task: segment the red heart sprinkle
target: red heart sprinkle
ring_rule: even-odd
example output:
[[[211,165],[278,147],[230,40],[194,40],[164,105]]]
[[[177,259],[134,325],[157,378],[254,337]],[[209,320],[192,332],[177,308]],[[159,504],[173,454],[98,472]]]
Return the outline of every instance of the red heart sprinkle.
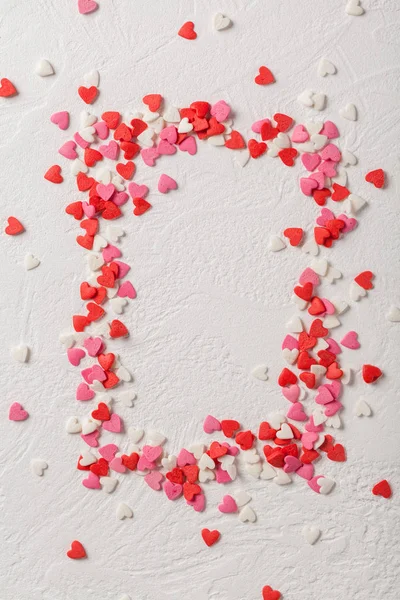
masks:
[[[219,540],[220,536],[220,532],[217,530],[210,530],[206,528],[203,528],[201,532],[202,537],[207,546],[209,546],[209,547],[213,545]]]
[[[262,65],[259,69],[259,73],[255,78],[254,80],[256,84],[261,85],[268,85],[275,82],[275,79],[272,73],[267,67],[263,66]]]
[[[383,188],[385,184],[385,174],[383,170],[382,169],[378,169],[369,172],[366,174],[365,179],[367,182],[371,183],[377,188]]]
[[[233,437],[234,432],[238,430],[240,426],[239,422],[235,420],[222,420],[221,423],[221,428],[223,432],[224,435],[229,438]]]
[[[94,149],[90,148],[86,148],[84,152],[84,161],[87,166],[90,167],[94,166],[97,162],[103,160],[103,155],[98,151]]]
[[[106,123],[109,128],[110,129],[114,129],[118,126],[120,118],[120,113],[115,111],[106,111],[108,112],[104,112],[101,116],[102,120]]]
[[[111,322],[110,326],[110,330],[109,332],[111,337],[114,338],[118,338],[123,337],[129,335],[129,332],[125,325],[120,321],[116,319]]]
[[[291,246],[297,246],[301,243],[303,236],[303,229],[299,228],[288,228],[283,231],[284,236],[288,238]]]
[[[135,452],[134,452],[129,455],[122,455],[121,458],[122,464],[128,468],[129,470],[133,471],[136,469],[140,456]]]
[[[161,104],[162,98],[163,97],[159,94],[149,94],[145,96],[144,96],[142,100],[144,104],[146,104],[151,112],[156,112],[159,108]]]
[[[18,93],[15,87],[11,81],[6,78],[4,78],[0,80],[0,97],[10,97],[17,94]]]
[[[148,126],[145,122],[140,119],[136,118],[135,118],[131,120],[132,133],[132,137],[136,137],[140,135],[142,132],[146,130]]]
[[[281,372],[278,379],[278,384],[282,387],[283,387],[294,384],[297,382],[297,377],[292,371],[285,367]]]
[[[268,440],[275,439],[277,431],[277,430],[273,429],[268,422],[262,422],[260,424],[258,436],[259,440]]]
[[[92,302],[89,302],[86,307],[88,311],[87,320],[88,322],[92,322],[97,320],[101,318],[105,313],[104,309],[102,308],[98,305]]]
[[[312,389],[315,387],[316,379],[315,374],[310,372],[304,372],[299,375],[299,379],[304,382],[306,386],[308,389]]]
[[[286,166],[293,166],[295,163],[295,159],[298,154],[297,150],[293,148],[286,148],[279,151],[278,154],[279,157]]]
[[[103,476],[107,476],[109,468],[108,463],[104,458],[100,458],[97,462],[91,465],[90,466],[90,471],[100,477]]]
[[[240,133],[238,131],[232,130],[231,135],[231,137],[225,141],[225,147],[229,148],[230,149],[241,149],[246,147],[244,140]]]
[[[89,285],[87,282],[82,282],[80,286],[80,295],[82,300],[87,300],[93,298],[97,293],[97,288]]]
[[[123,141],[129,142],[132,138],[132,129],[128,127],[125,123],[121,123],[116,129],[114,133],[114,139],[122,142]]]
[[[136,169],[135,165],[133,162],[129,161],[125,164],[121,163],[117,163],[116,168],[116,169],[120,176],[124,178],[126,180],[130,180],[134,174]]]
[[[71,215],[77,220],[81,220],[83,216],[83,209],[81,200],[70,204],[65,208],[65,212],[70,215]]]
[[[260,130],[262,140],[266,141],[276,138],[279,133],[280,132],[278,128],[274,128],[269,121],[265,121],[261,127],[261,132]]]
[[[269,586],[264,586],[262,592],[263,596],[263,600],[279,600],[281,597],[280,591],[274,590]]]
[[[329,330],[323,326],[322,321],[321,319],[315,319],[312,323],[310,327],[309,334],[313,337],[325,337],[329,332]]]
[[[133,212],[134,215],[139,216],[143,214],[152,207],[152,205],[144,199],[139,197],[137,198],[133,198],[133,203],[135,207],[134,211]]]
[[[186,22],[185,22],[179,30],[178,33],[179,36],[188,40],[193,40],[197,38],[197,34],[194,29],[194,23],[190,21]]]
[[[256,438],[255,437],[250,430],[240,432],[236,435],[235,440],[235,442],[239,445],[242,450],[248,450],[253,447],[253,443]]]
[[[381,496],[385,498],[390,498],[392,494],[391,486],[387,480],[383,480],[374,485],[372,489],[372,493],[377,496],[377,495]]]
[[[372,280],[374,279],[374,274],[370,271],[365,271],[357,275],[354,279],[354,281],[364,289],[369,290],[373,288]]]
[[[264,154],[267,149],[267,145],[263,142],[258,142],[254,139],[250,139],[248,142],[248,149],[252,158],[257,158]]]
[[[342,186],[336,183],[333,183],[332,188],[333,186],[332,200],[337,201],[341,201],[345,199],[349,196],[350,192],[345,186]]]
[[[96,86],[92,86],[88,88],[84,86],[80,86],[78,89],[78,93],[82,100],[87,104],[92,104],[96,98],[98,94],[98,90]]]
[[[72,559],[81,559],[86,557],[87,556],[85,550],[83,546],[79,541],[75,540],[74,540],[71,545],[71,549],[67,552],[67,556]]]
[[[286,115],[282,113],[277,113],[275,114],[274,114],[273,118],[277,125],[277,129],[281,132],[285,132],[290,129],[293,123],[293,119],[289,116]]]
[[[86,191],[90,189],[95,183],[95,180],[91,177],[87,177],[87,175],[81,172],[79,172],[77,178],[77,186],[80,192],[81,191]]]
[[[335,444],[329,451],[328,449],[327,455],[328,459],[329,459],[336,462],[342,462],[346,461],[346,457],[345,448],[340,444]]]
[[[295,286],[294,291],[295,295],[296,295],[300,298],[306,301],[308,301],[311,299],[313,291],[313,284],[310,282],[306,282],[303,287],[302,285]]]
[[[106,403],[100,402],[98,406],[91,414],[92,418],[97,420],[106,421],[110,420],[110,412],[108,407]]]
[[[312,193],[314,199],[316,203],[320,206],[324,206],[326,202],[326,201],[331,195],[331,194],[330,190],[326,188],[322,188],[321,190],[315,189]]]
[[[323,245],[326,240],[330,238],[331,234],[329,230],[325,227],[315,227],[314,230],[314,236],[315,240],[318,245]]]
[[[382,372],[381,369],[373,365],[368,364],[364,364],[362,370],[362,374],[364,381],[368,384],[374,383],[376,381],[382,376]]]
[[[204,119],[207,115],[209,111],[210,107],[209,103],[205,101],[195,101],[190,105],[190,109],[194,110],[200,119]]]
[[[63,182],[63,178],[61,174],[61,167],[58,165],[54,165],[48,169],[44,176],[45,179],[53,183],[58,184],[59,184]]]
[[[98,355],[98,361],[103,370],[107,371],[111,368],[113,364],[115,359],[115,355],[112,353],[108,353],[104,354],[102,353]]]
[[[7,219],[8,223],[8,224],[5,229],[5,233],[12,236],[17,235],[25,231],[24,227],[18,219],[12,216],[11,216]]]
[[[213,459],[218,458],[226,454],[228,450],[226,446],[223,446],[216,441],[211,443],[209,451],[210,457]]]

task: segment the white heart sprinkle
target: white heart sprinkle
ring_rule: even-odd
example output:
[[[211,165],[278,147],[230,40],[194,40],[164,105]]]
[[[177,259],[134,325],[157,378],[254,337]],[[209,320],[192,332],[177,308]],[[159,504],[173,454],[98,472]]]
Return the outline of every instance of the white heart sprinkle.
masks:
[[[352,281],[350,285],[349,294],[352,301],[358,302],[359,300],[367,295],[367,291],[363,288],[356,282]]]
[[[348,166],[352,166],[356,165],[358,161],[356,156],[348,150],[346,149],[342,151],[342,161],[344,165],[344,167]]]
[[[89,466],[97,461],[96,457],[89,451],[82,451],[81,454],[80,464],[83,466]]]
[[[198,465],[201,470],[212,469],[216,468],[215,467],[215,463],[213,459],[206,453],[203,453],[203,454],[198,462]]]
[[[341,278],[342,277],[342,273],[337,269],[332,266],[329,266],[328,270],[325,276],[328,282],[330,283],[334,283],[334,281]]]
[[[286,485],[292,483],[292,480],[290,476],[282,470],[278,470],[276,477],[272,480],[278,485]]]
[[[241,507],[245,505],[249,502],[250,502],[252,498],[247,492],[243,490],[239,490],[239,491],[235,493],[234,497],[237,505],[239,507]]]
[[[234,161],[240,168],[244,168],[249,161],[250,157],[250,153],[249,153],[248,149],[242,149],[244,150],[235,151],[234,156]]]
[[[109,241],[114,242],[118,242],[120,237],[124,236],[125,234],[124,230],[122,228],[114,226],[107,226],[106,231],[106,236]]]
[[[270,425],[273,429],[279,430],[281,426],[281,424],[286,422],[286,418],[283,414],[279,413],[273,413],[269,415],[267,420]]]
[[[299,317],[298,316],[294,316],[291,320],[286,323],[286,329],[292,333],[301,333],[304,329],[303,323]]]
[[[305,106],[309,107],[313,107],[313,102],[312,97],[314,92],[312,90],[306,89],[297,97],[298,101]]]
[[[177,457],[173,455],[169,455],[168,457],[165,457],[161,459],[161,463],[164,468],[168,470],[171,470],[176,467],[177,461]]]
[[[302,533],[306,541],[311,545],[315,544],[318,540],[321,534],[321,530],[318,528],[312,525],[305,525],[302,530]]]
[[[155,446],[161,446],[165,443],[166,439],[166,436],[159,432],[153,429],[149,429],[147,432],[147,436],[149,440],[149,444]]]
[[[93,86],[98,87],[100,78],[99,73],[97,70],[93,70],[83,75],[83,79],[85,86],[89,87]]]
[[[228,28],[231,24],[232,23],[230,19],[226,16],[221,13],[217,13],[214,17],[213,23],[214,25],[215,30],[220,31]]]
[[[24,264],[26,271],[34,269],[40,265],[40,260],[30,253],[29,253],[25,256],[24,260]]]
[[[267,371],[268,373],[268,367],[264,365],[259,365],[252,370],[251,374],[257,379],[261,381],[266,381],[268,380],[268,376]]]
[[[372,411],[370,407],[366,401],[362,397],[358,399],[356,404],[354,410],[355,415],[359,417],[365,416],[368,417],[372,415]]]
[[[36,65],[35,69],[35,73],[41,77],[45,77],[53,75],[55,72],[53,67],[49,61],[45,59],[41,59]]]
[[[80,433],[82,430],[82,426],[78,417],[74,416],[72,416],[67,420],[66,425],[66,429],[67,433],[73,434],[76,433]]]
[[[187,117],[184,117],[181,121],[178,126],[178,133],[187,133],[193,130],[193,126],[189,121]]]
[[[241,510],[239,514],[239,520],[243,522],[243,523],[248,522],[254,523],[257,519],[256,514],[252,508],[247,504]]]
[[[39,459],[33,459],[30,464],[31,466],[32,473],[38,476],[43,476],[44,472],[48,467],[48,463],[46,461]]]
[[[12,358],[18,362],[23,363],[27,362],[29,358],[29,347],[25,345],[21,344],[21,345],[13,347],[11,349],[10,353]]]
[[[124,308],[128,303],[128,301],[124,298],[117,297],[110,300],[110,305],[112,309],[115,314],[123,314],[124,310]]]
[[[326,103],[327,98],[325,94],[321,93],[316,93],[318,94],[313,94],[312,98],[313,104],[314,109],[320,111],[324,110]]]
[[[305,242],[301,247],[301,249],[304,253],[309,254],[313,256],[317,256],[319,253],[319,247],[317,243],[312,239],[311,238]]]
[[[108,244],[107,240],[101,236],[97,234],[94,236],[93,245],[93,249],[96,253],[97,252],[105,248]]]
[[[293,433],[291,428],[287,423],[283,423],[280,429],[277,433],[276,436],[277,438],[282,440],[291,439],[293,438]]]
[[[200,459],[204,452],[205,448],[204,444],[195,444],[197,445],[192,445],[189,449],[189,450],[195,457],[198,461]]]
[[[278,252],[286,248],[286,244],[280,237],[276,236],[272,236],[269,241],[269,244],[268,249],[273,252]]]
[[[131,441],[135,444],[137,443],[143,438],[144,434],[144,430],[140,429],[136,429],[132,427],[128,427],[128,435]]]
[[[388,314],[387,315],[387,319],[391,322],[400,322],[400,308],[396,307],[397,306],[392,305],[389,310]]]
[[[355,121],[357,120],[357,109],[355,105],[351,103],[348,103],[344,108],[340,109],[339,114],[344,118],[348,120]]]
[[[284,348],[282,351],[283,358],[290,364],[293,365],[297,360],[299,354],[299,350],[295,348],[294,347],[291,351],[289,348]]]
[[[346,13],[351,16],[361,16],[365,12],[361,5],[360,4],[360,0],[349,0],[346,5],[345,10]]]
[[[269,480],[273,479],[276,475],[276,470],[268,463],[264,463],[260,477],[263,480]]]
[[[334,64],[332,62],[325,58],[321,58],[318,65],[318,69],[317,71],[320,76],[324,77],[327,75],[332,75],[336,73],[336,68]]]
[[[262,470],[262,466],[261,462],[257,462],[259,463],[249,464],[248,462],[245,466],[245,468],[246,472],[256,479],[258,479],[260,475]]]
[[[104,476],[100,478],[100,483],[102,487],[103,490],[107,493],[112,493],[115,489],[118,483],[118,480],[112,477]]]
[[[207,468],[203,470],[201,469],[200,468],[198,477],[200,483],[205,483],[207,482],[215,479],[215,474],[213,470]]]
[[[117,507],[116,512],[117,519],[122,520],[126,518],[132,518],[133,516],[133,512],[131,508],[125,503],[121,502]]]
[[[321,276],[325,276],[327,272],[329,265],[327,260],[323,258],[319,259],[313,259],[310,266],[312,270],[316,273]]]
[[[323,478],[318,479],[318,484],[320,487],[320,492],[318,493],[325,495],[329,494],[335,485],[335,481],[334,480],[327,477],[323,477]]]
[[[125,367],[121,366],[116,370],[116,374],[119,379],[125,382],[128,382],[132,380],[132,377],[130,373]]]
[[[163,116],[164,120],[169,123],[179,123],[181,119],[180,114],[178,108],[174,107],[175,106],[170,106],[164,111]]]

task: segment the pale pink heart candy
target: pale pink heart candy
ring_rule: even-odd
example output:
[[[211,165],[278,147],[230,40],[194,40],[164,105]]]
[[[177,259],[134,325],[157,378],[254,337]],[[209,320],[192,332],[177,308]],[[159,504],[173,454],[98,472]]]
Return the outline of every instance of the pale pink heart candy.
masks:
[[[172,482],[168,480],[166,480],[163,484],[163,488],[165,493],[168,498],[168,499],[173,501],[179,498],[182,494],[183,488],[181,484],[177,484]]]
[[[94,11],[98,8],[98,3],[93,0],[78,0],[78,10],[80,14],[88,14]]]
[[[102,424],[103,429],[104,429],[108,431],[117,433],[121,432],[122,428],[122,421],[120,417],[115,413],[113,413],[108,421],[104,421]]]
[[[318,171],[324,174],[325,176],[330,177],[335,177],[337,173],[336,167],[336,163],[329,160],[326,160],[321,163],[318,168]]]
[[[177,182],[172,178],[169,176],[165,174],[161,174],[161,175],[158,182],[158,188],[159,192],[165,194],[169,192],[171,190],[176,190],[178,186],[177,187]]]
[[[171,144],[175,144],[178,138],[178,134],[177,129],[175,126],[171,125],[161,130],[160,134],[160,138],[167,141]]]
[[[328,137],[328,139],[334,139],[338,137],[339,137],[339,132],[336,126],[333,122],[329,121],[326,121],[323,126],[323,128],[321,132],[320,131],[321,135],[324,135]]]
[[[128,201],[129,197],[127,193],[123,191],[118,192],[116,191],[113,197],[112,201],[115,205],[120,206],[124,205],[127,201]]]
[[[334,401],[326,405],[324,412],[325,416],[330,417],[335,415],[343,406],[341,402],[337,401]]]
[[[99,121],[95,123],[94,122],[93,126],[99,139],[103,140],[107,139],[107,138],[109,134],[109,129],[107,125],[104,121]]]
[[[326,341],[328,343],[328,347],[326,349],[330,352],[337,355],[337,354],[341,353],[341,349],[337,342],[331,338],[327,338]]]
[[[283,351],[286,347],[290,350],[297,349],[299,349],[299,345],[298,340],[291,335],[287,334],[284,339],[281,347]]]
[[[25,420],[29,417],[29,413],[25,410],[23,408],[21,404],[17,402],[13,402],[9,408],[9,412],[8,416],[9,420],[14,421],[21,421]]]
[[[318,189],[323,189],[325,185],[325,176],[323,173],[319,172],[315,173],[313,173],[310,175],[310,179],[312,179],[316,181],[318,185]]]
[[[318,434],[313,432],[307,432],[302,434],[301,439],[302,443],[305,448],[309,450],[313,449],[313,445],[318,439]]]
[[[178,467],[182,467],[188,465],[192,465],[196,464],[196,460],[193,454],[185,449],[183,447],[179,453],[177,459],[177,463]]]
[[[255,122],[252,124],[251,128],[254,133],[261,133],[261,129],[264,123],[271,123],[270,119],[266,118]]]
[[[85,357],[86,353],[80,348],[69,348],[67,351],[67,357],[70,363],[74,366],[79,366],[81,360]]]
[[[228,450],[227,454],[230,455],[234,456],[238,455],[239,451],[239,448],[234,446],[230,446],[228,449]]]
[[[203,423],[203,431],[208,434],[210,434],[216,431],[220,431],[221,429],[221,425],[219,421],[214,417],[211,415],[207,415]]]
[[[58,153],[68,159],[73,160],[77,158],[78,154],[75,149],[77,144],[73,141],[67,141],[59,148]]]
[[[223,100],[220,100],[211,107],[210,111],[211,115],[215,117],[217,121],[221,123],[227,119],[230,113],[231,109],[229,105]]]
[[[354,218],[350,218],[346,216],[348,215],[342,214],[338,216],[338,219],[343,221],[345,223],[345,227],[342,230],[343,234],[351,231],[357,227],[358,223],[358,221]]]
[[[81,438],[88,446],[93,447],[97,447],[98,445],[99,430],[96,430],[88,434],[81,434]]]
[[[196,139],[192,136],[188,136],[179,144],[178,148],[182,151],[186,152],[190,155],[195,155],[197,152],[197,146]]]
[[[113,261],[118,267],[118,278],[121,279],[129,272],[130,268],[130,266],[125,263],[115,260],[117,261]]]
[[[161,483],[164,477],[161,473],[157,471],[153,471],[145,476],[144,480],[150,488],[156,491],[162,490],[161,489]]]
[[[100,480],[100,478],[95,474],[91,472],[89,472],[87,478],[83,480],[82,481],[83,486],[84,486],[89,489],[101,489]]]
[[[66,111],[61,111],[51,115],[50,119],[52,123],[58,125],[58,126],[61,130],[65,130],[68,128],[69,124],[69,113]]]
[[[151,148],[146,148],[142,149],[140,153],[142,158],[144,162],[147,166],[153,166],[155,165],[155,161],[159,156],[157,149],[153,147],[149,147]]]
[[[292,141],[296,143],[301,143],[305,142],[309,140],[309,134],[308,132],[303,125],[300,124],[295,126],[292,132],[291,137]]]
[[[120,250],[115,246],[111,244],[109,244],[103,249],[102,254],[103,258],[106,263],[113,261],[113,259],[121,257],[122,254]]]
[[[95,395],[95,392],[89,388],[88,384],[81,382],[78,386],[76,392],[76,399],[80,401],[87,401],[93,399]]]
[[[299,279],[299,283],[302,285],[309,282],[316,286],[320,283],[319,277],[315,271],[309,267],[307,267],[301,274]]]
[[[341,159],[341,153],[337,146],[334,144],[330,143],[325,146],[320,152],[320,154],[321,158],[325,161],[330,160],[334,162],[339,162]]]
[[[138,197],[141,198],[145,198],[149,191],[149,188],[145,185],[139,185],[135,182],[131,182],[128,187],[129,192],[132,198]]]
[[[219,511],[223,513],[232,513],[236,512],[238,508],[235,500],[232,496],[228,495],[225,495],[222,500],[222,501],[218,506]]]
[[[329,384],[325,384],[325,387],[327,387],[331,393],[334,398],[337,399],[340,395],[342,387],[342,385],[339,380],[334,380]]]
[[[117,297],[118,296],[123,298],[128,297],[131,299],[135,299],[137,295],[136,291],[131,282],[129,281],[125,281],[127,282],[122,283],[119,288],[117,293]]]
[[[77,144],[83,149],[85,149],[89,147],[90,145],[90,143],[83,139],[78,132],[75,132],[73,137]]]
[[[228,483],[232,481],[232,480],[228,472],[222,469],[220,464],[218,464],[215,470],[216,479],[217,483],[222,484]]]
[[[87,383],[91,384],[96,380],[100,381],[104,381],[108,378],[107,377],[103,369],[98,365],[92,365],[94,366],[88,368],[81,371],[81,373],[83,377],[87,382]]]
[[[300,461],[297,457],[289,455],[284,457],[284,465],[283,469],[285,473],[292,473],[297,471],[302,465],[301,461]]]
[[[307,196],[311,196],[313,191],[313,190],[318,188],[318,183],[314,179],[308,178],[300,178],[300,187],[303,194]]]
[[[290,407],[287,413],[287,417],[290,419],[302,422],[306,421],[308,418],[306,414],[303,409],[303,406],[301,402],[295,402]]]
[[[321,160],[320,156],[318,154],[314,154],[304,153],[301,157],[302,162],[304,166],[307,170],[311,172],[315,170],[318,166],[320,164]]]
[[[176,153],[178,148],[166,140],[160,140],[160,141],[157,147],[157,152],[161,155],[172,155]]]
[[[115,455],[118,450],[118,446],[114,444],[108,444],[99,448],[99,452],[102,457],[108,462],[110,462],[114,459]]]
[[[336,312],[335,306],[327,299],[325,298],[321,298],[322,301],[325,307],[326,311],[327,314],[332,315]]]
[[[96,191],[99,196],[104,200],[107,201],[111,198],[115,191],[115,186],[111,183],[107,184],[99,183],[96,187]]]
[[[90,218],[94,217],[96,210],[94,206],[90,205],[85,201],[83,201],[82,204],[82,208],[84,213],[86,217]]]
[[[205,495],[203,494],[196,494],[194,498],[192,500],[188,500],[186,501],[188,505],[192,506],[196,512],[201,512],[204,510],[205,506]]]
[[[311,464],[303,464],[295,473],[304,479],[309,480],[313,477],[314,471],[314,466]]]
[[[149,462],[154,462],[161,456],[162,452],[162,447],[158,446],[155,446],[145,445],[142,449],[143,454]]]
[[[94,337],[89,337],[85,339],[83,344],[87,351],[89,355],[89,356],[94,357],[98,355],[103,346],[103,342],[101,338],[100,337],[92,338]]]
[[[284,396],[288,401],[292,403],[296,403],[299,397],[300,393],[300,387],[296,384],[292,384],[292,385],[282,388],[282,392]]]
[[[319,433],[323,431],[325,429],[324,428],[323,424],[317,425],[315,425],[314,421],[314,417],[311,415],[308,422],[305,426],[306,431],[310,432]]]
[[[149,461],[143,454],[139,459],[137,466],[138,471],[152,470],[156,469],[156,463]]]
[[[317,404],[324,405],[329,403],[333,401],[334,399],[330,391],[325,385],[322,385],[318,387],[318,393],[316,397],[315,396],[315,401]]]
[[[318,480],[322,478],[324,478],[324,476],[316,475],[318,476],[313,477],[307,482],[310,488],[317,493],[320,493],[320,488],[322,487],[318,484]]]
[[[320,216],[316,219],[317,224],[322,227],[324,227],[325,226],[327,221],[335,219],[335,216],[333,212],[326,208],[322,208]]]
[[[124,473],[126,472],[126,468],[124,464],[122,463],[122,459],[119,455],[118,457],[115,457],[111,462],[110,460],[109,468],[113,470],[120,473]]]
[[[105,157],[110,159],[111,160],[116,160],[118,156],[119,152],[119,147],[117,143],[113,140],[111,140],[108,144],[102,145],[98,148],[98,151]]]

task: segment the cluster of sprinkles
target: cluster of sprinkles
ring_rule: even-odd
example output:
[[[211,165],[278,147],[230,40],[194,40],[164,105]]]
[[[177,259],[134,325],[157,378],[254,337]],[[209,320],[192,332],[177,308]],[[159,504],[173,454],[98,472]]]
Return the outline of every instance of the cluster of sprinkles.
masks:
[[[341,325],[340,315],[351,307],[344,299],[324,297],[323,284],[331,284],[343,276],[326,258],[317,258],[321,247],[329,248],[358,227],[356,216],[367,202],[349,190],[345,168],[357,164],[357,158],[348,150],[340,150],[336,142],[340,135],[337,125],[329,120],[296,124],[291,116],[277,112],[271,117],[263,117],[252,125],[253,138],[247,141],[233,126],[230,107],[223,99],[213,104],[200,99],[183,108],[165,107],[162,95],[154,93],[144,96],[142,109],[126,116],[115,110],[104,111],[100,117],[86,111],[81,112],[79,130],[61,144],[57,152],[70,163],[78,191],[87,195],[67,205],[64,211],[79,223],[81,230],[75,240],[87,253],[88,276],[80,283],[79,294],[85,305],[84,313],[72,316],[73,331],[61,335],[70,365],[81,368],[81,379],[75,391],[76,402],[91,402],[87,417],[70,416],[66,424],[66,432],[79,435],[84,445],[77,459],[76,468],[84,473],[81,482],[85,488],[113,493],[118,484],[118,476],[136,472],[148,487],[174,502],[181,499],[197,513],[206,510],[206,485],[212,481],[224,486],[236,480],[239,467],[238,454],[244,458],[244,470],[253,477],[285,486],[298,475],[314,493],[326,495],[335,487],[335,480],[318,467],[324,456],[331,462],[346,462],[346,448],[327,429],[340,430],[343,390],[355,374],[341,362],[342,347],[353,350],[360,349],[359,334],[351,329],[336,341],[331,331]],[[126,427],[114,404],[132,407],[137,393],[130,387],[133,377],[111,345],[113,340],[130,336],[122,317],[127,305],[138,297],[133,282],[126,278],[132,267],[123,261],[120,242],[126,232],[112,223],[124,215],[121,207],[132,202],[134,216],[139,217],[151,209],[151,189],[133,180],[138,159],[151,168],[164,156],[182,151],[195,156],[199,140],[236,151],[240,166],[265,154],[291,168],[299,159],[305,171],[299,182],[300,192],[319,206],[312,237],[308,239],[304,228],[292,223],[280,235],[271,237],[269,247],[274,253],[287,247],[285,241],[313,257],[293,288],[292,302],[304,317],[295,314],[286,325],[287,333],[282,342],[282,358],[286,363],[277,379],[288,408],[284,412],[270,414],[253,429],[241,425],[235,418],[204,417],[203,432],[216,439],[182,448],[174,456],[165,449],[166,438],[161,432]],[[254,523],[258,518],[245,489],[222,494],[216,510],[225,514],[235,514],[242,523]],[[374,274],[369,269],[355,275],[349,287],[349,298],[356,303],[374,289]],[[95,70],[87,74],[77,92],[85,105],[93,105],[99,94],[99,74]],[[297,97],[301,104],[323,111],[327,96],[307,89]],[[376,384],[383,374],[379,366],[363,363],[360,374],[366,385]],[[10,215],[3,232],[11,237],[25,233],[25,226],[19,218]],[[365,180],[379,189],[386,187],[385,173],[380,167],[365,174]],[[178,183],[164,172],[156,184],[162,195],[177,190]],[[123,449],[116,443],[102,443],[103,433],[121,434],[126,430],[130,444]],[[253,81],[258,85],[270,85],[276,81],[269,67],[261,66]],[[30,414],[16,401],[9,406],[9,421],[25,421]],[[63,183],[62,166],[54,163],[43,176],[54,185]],[[88,557],[82,542],[75,539],[66,553],[71,560]],[[61,110],[49,118],[62,131],[69,130],[69,111]],[[219,530],[203,528],[200,536],[209,548],[222,539]],[[302,533],[308,544],[316,544],[322,533],[315,525],[305,525]],[[389,499],[392,493],[389,481],[383,480],[372,486],[372,494]],[[0,97],[9,98],[19,93],[9,78],[0,80]],[[193,21],[183,23],[177,34],[190,41],[198,38]],[[11,356],[20,363],[29,360],[29,346],[21,345],[11,349]],[[354,413],[361,418],[373,415],[369,404],[361,397],[355,404]],[[317,68],[321,77],[336,74],[336,66],[324,57]],[[90,14],[100,7],[94,0],[77,0],[80,14]],[[117,520],[132,519],[134,510],[122,501],[116,508]],[[55,73],[51,64],[44,58],[37,64],[36,73],[43,78]],[[349,0],[345,9],[349,15],[360,16],[365,12],[359,0]],[[42,477],[49,464],[40,458],[31,460],[32,473]],[[212,23],[217,31],[231,27],[231,20],[219,12]],[[281,593],[266,584],[262,590],[263,600],[279,600]],[[344,119],[357,120],[356,105],[348,104],[339,112]],[[39,267],[40,261],[31,253],[23,259],[27,271]],[[260,365],[251,372],[262,381],[268,380],[268,366]],[[392,306],[386,318],[392,322],[400,322],[400,308]],[[123,390],[114,396],[115,387]]]

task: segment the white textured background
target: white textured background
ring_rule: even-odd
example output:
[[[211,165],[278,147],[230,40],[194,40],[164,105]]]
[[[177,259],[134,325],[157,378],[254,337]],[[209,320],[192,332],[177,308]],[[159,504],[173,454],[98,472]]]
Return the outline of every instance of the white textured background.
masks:
[[[258,600],[264,584],[280,590],[286,600],[397,600],[399,596],[399,384],[399,326],[384,319],[390,303],[400,303],[399,226],[400,8],[398,0],[362,0],[367,14],[357,18],[346,15],[343,0],[272,0],[256,1],[100,0],[100,10],[86,17],[78,14],[75,0],[0,0],[1,77],[11,78],[20,92],[16,99],[0,100],[1,221],[12,213],[23,221],[28,232],[16,238],[0,236],[1,307],[1,516],[3,523],[0,572],[0,600],[118,600],[125,592],[134,600]],[[111,496],[83,489],[75,465],[79,441],[64,432],[66,417],[87,411],[73,399],[79,376],[67,362],[57,337],[80,307],[78,286],[84,275],[83,250],[74,243],[78,224],[64,213],[64,205],[79,198],[66,162],[55,157],[58,146],[76,129],[82,104],[75,91],[84,73],[96,67],[101,72],[100,95],[93,111],[135,109],[144,93],[159,92],[179,107],[196,99],[229,101],[235,112],[235,127],[246,134],[254,119],[285,111],[300,120],[315,116],[294,99],[307,87],[329,94],[324,118],[338,119],[343,145],[357,154],[360,165],[349,170],[351,190],[369,199],[370,205],[360,216],[360,227],[326,253],[347,279],[324,291],[346,296],[350,279],[365,268],[376,272],[376,288],[347,314],[335,337],[352,328],[359,331],[362,350],[347,355],[356,369],[365,361],[381,365],[386,375],[374,389],[359,382],[345,393],[344,428],[335,437],[347,447],[348,462],[340,464],[324,460],[317,469],[336,478],[337,487],[328,498],[312,493],[301,479],[286,488],[244,477],[228,487],[207,486],[208,509],[201,514],[151,491],[136,475],[120,476],[121,484]],[[293,248],[275,255],[267,252],[268,237],[294,225],[312,226],[318,207],[298,192],[299,165],[291,170],[267,156],[239,171],[232,163],[233,152],[201,144],[196,157],[179,154],[162,160],[155,169],[139,168],[136,179],[154,187],[161,171],[177,178],[179,190],[166,196],[152,194],[153,209],[138,220],[125,207],[123,255],[132,265],[131,278],[140,295],[124,318],[131,331],[130,341],[118,343],[125,365],[134,372],[138,401],[133,409],[119,409],[127,425],[154,426],[166,433],[170,452],[205,438],[200,424],[208,411],[220,418],[236,418],[253,429],[272,411],[286,406],[275,382],[282,365],[279,349],[286,321],[291,314],[290,289],[309,259]],[[224,492],[242,488],[250,491],[259,520],[253,525],[242,525],[234,515],[221,515],[215,507]],[[379,166],[390,175],[387,191],[376,190],[362,179],[365,172]],[[52,112],[65,109],[76,115],[69,132],[61,132],[48,121]],[[25,341],[32,349],[30,363],[21,366],[9,357],[9,346]],[[389,502],[371,495],[370,487],[384,476],[390,480],[395,494]],[[42,178],[46,169],[57,161],[64,166],[65,184],[55,187]],[[373,419],[356,419],[351,407],[362,392],[374,410]],[[83,541],[90,559],[70,562],[64,554],[72,539]],[[261,88],[252,82],[261,63],[271,67],[278,83]],[[20,401],[32,416],[24,423],[8,422],[8,408],[12,401]],[[303,524],[315,523],[324,533],[313,548],[301,538]],[[35,62],[41,57],[51,60],[57,75],[43,80],[34,74]],[[209,550],[198,534],[202,527],[220,528],[222,540]],[[337,66],[338,75],[324,79],[317,77],[317,62],[324,55]],[[219,10],[235,22],[231,30],[214,33],[210,21]],[[360,114],[358,123],[343,122],[337,111],[348,102],[355,102]],[[184,21],[194,20],[199,39],[185,42],[175,34]],[[249,375],[251,368],[262,361],[270,366],[270,381],[261,384]],[[50,463],[43,479],[31,475],[29,460],[41,457]],[[114,509],[123,500],[134,509],[134,520],[117,522]],[[38,269],[25,273],[22,257],[30,251],[43,261]]]

